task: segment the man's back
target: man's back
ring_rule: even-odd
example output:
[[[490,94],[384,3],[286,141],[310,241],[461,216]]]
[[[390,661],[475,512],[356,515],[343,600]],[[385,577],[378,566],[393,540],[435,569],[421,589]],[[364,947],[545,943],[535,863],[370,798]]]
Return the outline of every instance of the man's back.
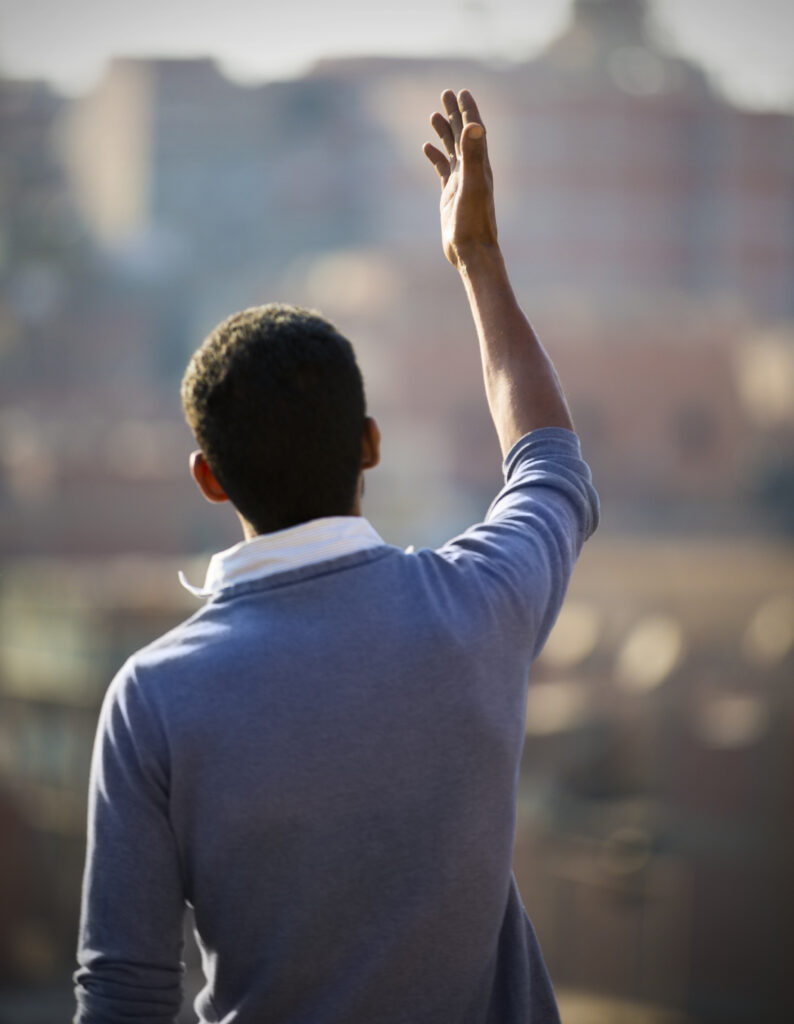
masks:
[[[208,984],[196,1004],[202,1020],[248,1022],[461,1022],[557,1020],[550,985],[510,873],[528,665],[555,617],[578,549],[595,524],[598,506],[574,434],[553,428],[528,435],[508,458],[508,481],[484,523],[439,550],[407,554],[386,544],[221,588],[192,619],[131,659],[113,683],[104,707],[95,770],[100,782],[92,814],[125,822],[102,852],[102,876],[87,872],[87,898],[96,904],[84,948],[104,949],[116,940],[127,951],[128,969],[138,988],[161,994],[140,1019],[171,1021],[179,1000],[177,964],[184,899],[193,905]],[[126,886],[137,891],[129,922],[103,919],[101,908],[111,892]],[[159,869],[150,885],[124,853],[141,843]]]

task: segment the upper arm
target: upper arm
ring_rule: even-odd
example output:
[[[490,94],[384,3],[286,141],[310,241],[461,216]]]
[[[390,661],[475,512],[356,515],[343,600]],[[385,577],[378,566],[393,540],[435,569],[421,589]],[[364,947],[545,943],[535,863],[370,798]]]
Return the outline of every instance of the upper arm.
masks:
[[[153,708],[147,705],[128,662],[110,686],[100,714],[93,753],[89,789],[88,831],[78,951],[79,970],[75,974],[78,1024],[143,1021],[172,1024],[181,1002],[183,888],[175,839],[169,820],[168,752],[164,734]]]
[[[562,428],[545,428],[526,435],[514,447],[505,459],[506,483],[491,506],[484,521],[442,547],[439,553],[459,567],[461,577],[475,579],[480,604],[490,609],[493,618],[533,658],[538,654],[556,619],[578,554],[585,539],[595,530],[598,520],[598,501],[586,462],[582,460],[576,435]]]

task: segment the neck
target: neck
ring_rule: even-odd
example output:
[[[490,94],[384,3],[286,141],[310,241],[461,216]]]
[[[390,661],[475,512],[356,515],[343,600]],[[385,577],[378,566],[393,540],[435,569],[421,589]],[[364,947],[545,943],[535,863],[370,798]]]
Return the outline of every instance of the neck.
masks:
[[[237,514],[242,529],[244,540],[248,541],[262,535],[255,527],[238,512]],[[362,516],[360,496],[354,504],[353,508],[347,515],[358,517]]]

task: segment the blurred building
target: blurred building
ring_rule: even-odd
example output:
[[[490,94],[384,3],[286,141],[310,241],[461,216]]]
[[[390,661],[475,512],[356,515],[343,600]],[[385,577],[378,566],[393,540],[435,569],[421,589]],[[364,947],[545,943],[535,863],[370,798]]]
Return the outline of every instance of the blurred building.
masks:
[[[97,241],[141,273],[225,274],[249,263],[281,266],[302,251],[315,251],[361,239],[367,210],[354,164],[378,142],[361,118],[360,98],[349,82],[304,80],[257,87],[242,87],[226,79],[209,59],[182,60],[115,58],[97,88],[71,107],[62,125],[62,150],[81,210]]]
[[[791,117],[736,109],[717,94],[697,67],[664,52],[639,0],[579,0],[569,29],[537,60],[497,70],[468,61],[358,60],[323,62],[302,80],[244,88],[225,79],[210,60],[117,59],[91,94],[67,104],[36,86],[5,85],[6,197],[7,272],[3,285],[5,430],[13,442],[4,454],[6,487],[0,498],[0,550],[32,550],[46,533],[49,553],[194,547],[212,532],[182,473],[189,439],[179,420],[176,382],[189,353],[208,329],[231,310],[275,297],[317,305],[338,321],[360,347],[373,410],[385,419],[389,439],[420,434],[439,443],[396,445],[371,492],[385,529],[410,542],[407,523],[461,510],[456,527],[484,505],[498,480],[498,453],[483,405],[473,334],[459,288],[438,252],[434,174],[418,152],[440,86],[468,82],[488,118],[499,197],[500,228],[519,293],[559,363],[605,499],[615,502],[616,524],[700,517],[722,529],[742,528],[766,500],[769,526],[791,512],[794,387],[794,134]],[[69,507],[55,535],[44,528],[54,493]],[[100,501],[106,511],[102,525],[80,529]],[[22,513],[21,536],[8,532]],[[132,461],[115,457],[136,447]]]
[[[100,563],[29,561],[4,567],[0,584],[0,816],[5,824],[0,863],[9,873],[0,874],[0,892],[9,892],[0,904],[0,983],[46,986],[62,976],[74,957],[86,823],[86,784],[99,705],[109,682],[130,652],[173,626],[193,610],[196,604],[176,582],[177,565],[136,559],[117,559]]]
[[[509,74],[505,99],[513,97],[510,171],[522,215],[506,224],[511,239],[531,226],[531,248],[525,244],[527,281],[538,288],[569,287],[601,294],[612,304],[672,291],[708,299],[729,296],[765,320],[794,315],[794,190],[794,137],[789,116],[736,109],[715,92],[700,69],[661,50],[640,0],[577,0],[572,25],[542,56]]]
[[[794,658],[794,560],[790,546],[748,541],[595,538],[585,549],[560,618],[537,665],[530,688],[520,803],[524,816],[516,851],[516,869],[556,983],[578,989],[623,993],[638,1000],[685,1011],[697,1022],[787,1021],[794,1010],[783,934],[794,905],[790,866],[794,857],[794,832],[787,809],[794,798],[791,742]]]

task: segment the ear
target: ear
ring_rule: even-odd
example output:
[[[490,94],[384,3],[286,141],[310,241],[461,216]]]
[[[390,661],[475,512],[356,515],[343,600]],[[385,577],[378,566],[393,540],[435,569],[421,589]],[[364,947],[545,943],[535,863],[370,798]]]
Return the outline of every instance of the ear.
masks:
[[[208,501],[215,503],[229,501],[228,497],[215,476],[201,451],[197,450],[190,455],[190,468],[191,474],[201,492]]]
[[[381,436],[380,431],[376,422],[373,417],[366,417],[362,436],[361,455],[361,470],[372,469],[380,463],[380,444]]]

